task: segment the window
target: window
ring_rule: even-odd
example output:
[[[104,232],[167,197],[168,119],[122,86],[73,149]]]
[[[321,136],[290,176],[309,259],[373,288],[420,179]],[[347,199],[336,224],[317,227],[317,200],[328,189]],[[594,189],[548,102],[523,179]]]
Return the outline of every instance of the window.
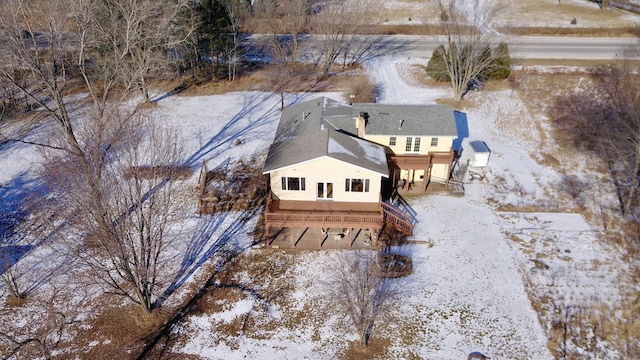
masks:
[[[405,148],[405,152],[419,152],[420,150],[421,138],[419,137],[407,137],[406,140]]]
[[[305,182],[305,178],[303,177],[282,177],[281,180],[282,186],[282,190],[297,191],[305,191],[306,189]]]
[[[436,147],[438,144],[438,139],[437,137],[433,137],[432,139],[431,137],[431,145],[432,147]]]
[[[370,183],[370,179],[351,179],[347,178],[345,184],[345,191],[348,192],[369,192]]]
[[[414,140],[414,152],[418,152],[420,151],[420,147],[421,139],[420,137],[416,137]]]
[[[389,146],[395,146],[396,144],[396,138],[397,137],[394,136],[390,137],[389,142]]]

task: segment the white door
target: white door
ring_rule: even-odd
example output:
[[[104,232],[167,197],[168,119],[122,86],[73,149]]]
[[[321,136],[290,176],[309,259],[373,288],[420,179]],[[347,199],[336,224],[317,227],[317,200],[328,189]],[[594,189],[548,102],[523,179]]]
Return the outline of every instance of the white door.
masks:
[[[333,199],[333,183],[327,182],[328,183],[322,182],[318,182],[317,185],[317,198],[320,199]]]

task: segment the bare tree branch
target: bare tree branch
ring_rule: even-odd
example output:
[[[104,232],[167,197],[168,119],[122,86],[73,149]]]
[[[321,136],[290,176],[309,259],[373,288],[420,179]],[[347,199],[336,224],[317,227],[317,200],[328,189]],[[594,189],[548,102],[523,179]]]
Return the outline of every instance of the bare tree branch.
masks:
[[[356,251],[348,251],[338,254],[332,266],[325,285],[327,291],[335,302],[337,311],[346,317],[357,332],[359,337],[358,345],[367,346],[374,329],[374,323],[381,313],[391,305],[391,301],[399,294],[399,289],[396,284],[397,280],[377,276],[374,270],[376,263],[376,253],[371,251],[360,250]]]
[[[624,59],[615,64],[594,69],[591,77],[592,83],[579,93],[557,98],[550,114],[559,137],[582,150],[589,151],[602,159],[607,166],[618,195],[621,214],[633,221],[638,221],[638,192],[640,169],[640,84],[637,80],[638,69],[632,62]]]
[[[437,73],[443,74],[450,80],[454,93],[454,99],[461,100],[466,91],[469,82],[491,66],[500,54],[492,53],[489,46],[496,39],[497,34],[490,25],[501,6],[496,3],[488,1],[475,0],[471,1],[455,0],[438,0],[438,5],[440,12],[440,24],[445,37],[445,44],[436,48],[433,56],[442,58],[441,68]]]
[[[170,276],[171,268],[167,250],[179,234],[177,223],[185,212],[178,210],[184,203],[174,198],[179,167],[183,157],[180,143],[173,133],[142,117],[118,120],[115,113],[106,124],[91,123],[83,132],[91,133],[85,151],[93,167],[87,168],[83,162],[49,153],[48,160],[47,179],[57,197],[65,201],[59,205],[65,206],[57,214],[68,222],[68,227],[55,230],[58,236],[78,258],[88,265],[92,272],[111,292],[125,297],[139,305],[146,311],[152,311],[162,285]]]
[[[377,2],[370,0],[354,0],[352,1],[331,1],[323,3],[319,8],[318,12],[313,15],[310,19],[312,37],[316,50],[315,57],[322,70],[324,76],[328,76],[330,71],[331,67],[341,54],[349,51],[350,45],[356,41],[362,33],[363,27],[373,17],[368,15],[371,11],[375,11]]]

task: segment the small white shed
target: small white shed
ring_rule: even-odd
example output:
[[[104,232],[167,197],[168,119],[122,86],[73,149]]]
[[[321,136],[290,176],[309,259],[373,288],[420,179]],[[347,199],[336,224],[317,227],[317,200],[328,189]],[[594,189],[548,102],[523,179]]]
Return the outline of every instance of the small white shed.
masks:
[[[488,166],[491,151],[487,145],[484,141],[471,141],[469,144],[473,153],[469,165],[475,167],[483,167]]]

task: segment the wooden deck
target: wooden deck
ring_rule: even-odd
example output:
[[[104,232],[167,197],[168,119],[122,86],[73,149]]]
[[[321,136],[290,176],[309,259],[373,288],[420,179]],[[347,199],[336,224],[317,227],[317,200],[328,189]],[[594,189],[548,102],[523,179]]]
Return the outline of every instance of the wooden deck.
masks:
[[[383,215],[380,203],[333,202],[331,201],[287,201],[275,199],[272,193],[268,197],[265,215],[265,224],[267,228],[274,227],[302,227],[325,228],[371,228],[378,229],[382,228],[383,222]]]
[[[430,169],[433,164],[444,164],[449,166],[449,173],[456,153],[452,148],[447,152],[432,152],[428,154],[391,154],[387,155],[388,163],[393,174],[392,178],[393,184],[398,184],[400,173],[398,170],[420,170],[424,171],[425,176],[430,173]],[[416,182],[416,179],[407,179],[410,181],[404,184],[404,191],[409,191],[411,181]],[[421,182],[424,184],[420,188],[422,192],[426,192],[429,182]]]
[[[451,165],[455,155],[455,153],[452,148],[449,152],[432,152],[428,154],[395,154],[386,156],[391,166],[400,169],[427,169],[432,164],[446,164]]]
[[[268,247],[284,249],[304,250],[359,249],[363,249],[378,250],[373,242],[371,230],[361,229],[351,229],[349,233],[345,233],[343,228],[281,228],[272,233],[269,239]]]
[[[271,200],[271,210],[274,212],[284,212],[288,211],[297,212],[325,212],[327,211],[349,213],[380,213],[380,206],[379,202],[370,203],[350,202],[322,201],[289,201],[276,199],[272,197]]]
[[[266,232],[264,236],[266,245],[287,248],[298,248],[299,244],[304,248],[322,249],[329,248],[363,248],[376,247],[379,234],[385,224],[390,225],[406,235],[411,235],[413,228],[412,218],[400,210],[382,202],[374,203],[368,203],[317,201],[288,201],[278,200],[271,192],[267,199],[264,216]],[[312,239],[302,241],[306,233],[315,235],[306,235]]]

